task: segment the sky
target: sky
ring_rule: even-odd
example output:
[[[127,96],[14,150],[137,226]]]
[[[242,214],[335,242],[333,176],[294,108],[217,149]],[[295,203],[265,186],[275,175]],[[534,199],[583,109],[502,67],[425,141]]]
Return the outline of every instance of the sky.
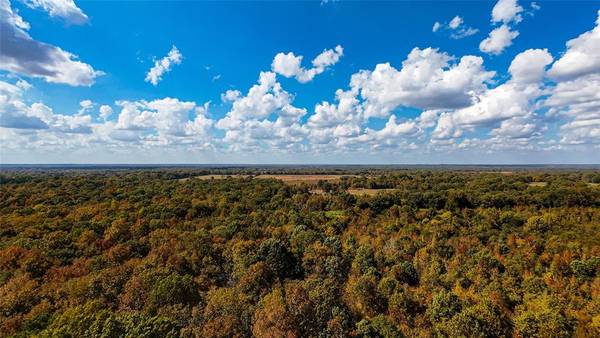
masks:
[[[555,164],[600,163],[600,3],[596,1],[393,1],[379,2],[341,1],[260,2],[0,0],[0,163],[106,163],[327,164]]]

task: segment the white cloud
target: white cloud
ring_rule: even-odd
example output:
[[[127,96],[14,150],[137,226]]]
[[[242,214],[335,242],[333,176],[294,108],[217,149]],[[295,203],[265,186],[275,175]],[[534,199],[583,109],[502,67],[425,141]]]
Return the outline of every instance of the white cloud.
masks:
[[[460,16],[456,16],[450,21],[449,26],[452,29],[456,29],[461,25],[462,25],[464,21],[463,20]]]
[[[550,97],[545,101],[545,105],[552,108],[550,114],[554,115],[559,113],[572,118],[585,119],[593,119],[600,118],[600,74],[593,74],[568,81],[560,82],[552,89]]]
[[[338,45],[333,50],[331,49],[324,50],[323,52],[315,57],[312,62],[314,68],[317,69],[317,73],[321,73],[323,71],[328,67],[336,64],[343,55],[343,50],[342,46]]]
[[[548,72],[549,76],[557,80],[570,80],[583,75],[600,72],[600,11],[599,9],[596,25],[592,30],[584,33],[574,39],[568,41],[566,45],[567,49],[563,56],[558,60],[554,64]]]
[[[399,123],[396,122],[397,119],[395,115],[390,116],[383,129],[378,131],[374,132],[374,138],[379,140],[386,139],[391,139],[401,137],[406,137],[413,136],[420,131],[419,127],[415,121],[410,120]]]
[[[449,36],[453,39],[461,39],[476,34],[480,30],[473,28],[469,27],[464,24],[464,19],[457,15],[450,22],[446,24],[446,23],[435,22],[432,31],[436,32],[443,28],[450,33]]]
[[[452,117],[451,113],[443,113],[438,120],[436,127],[432,133],[432,139],[439,139],[443,140],[446,139],[457,138],[462,135],[462,131],[458,128],[456,126]]]
[[[512,22],[519,23],[522,19],[521,12],[522,14],[523,9],[519,4],[518,6],[517,0],[499,0],[493,8],[492,11],[492,22],[496,23],[501,22],[505,24]]]
[[[488,126],[506,119],[519,116],[525,116],[532,112],[532,100],[538,97],[541,93],[537,84],[529,85],[509,81],[508,83],[499,86],[491,89],[484,93],[474,98],[474,104],[470,106],[456,111],[453,115],[454,121],[463,126],[470,128],[481,126]]]
[[[471,105],[472,96],[488,90],[486,84],[496,73],[486,71],[481,58],[467,55],[458,60],[433,48],[422,49],[414,48],[403,63],[401,69],[397,70],[388,63],[377,65],[373,71],[360,71],[352,76],[349,90],[336,90],[336,104],[323,102],[316,105],[314,114],[310,116],[305,126],[309,132],[309,143],[314,150],[325,151],[346,149],[352,152],[365,147],[372,150],[399,148],[413,149],[421,142],[426,130],[435,126],[441,111],[455,109]],[[426,109],[419,117],[398,122],[398,118],[391,112],[400,107],[408,107]],[[367,127],[370,118],[388,118],[385,127],[380,130],[374,130]],[[437,126],[439,135],[446,118]],[[452,136],[460,135],[460,131],[452,132]]]
[[[546,115],[550,118],[568,119],[560,128],[561,144],[600,144],[600,12],[599,10],[595,28],[567,42],[567,49],[560,59],[556,61],[548,72],[548,76],[559,82],[551,91],[551,95],[542,103],[549,109]]]
[[[512,40],[516,38],[520,33],[517,31],[512,31],[508,25],[504,24],[491,31],[486,39],[482,40],[479,46],[480,50],[483,52],[496,55],[500,54],[508,47],[512,44]]]
[[[523,12],[523,8],[517,3],[517,0],[499,0],[493,8],[492,11],[492,23],[502,23],[502,25],[494,29],[489,33],[488,37],[480,42],[479,49],[483,52],[494,55],[499,55],[508,47],[512,45],[512,41],[521,34],[516,29],[512,29],[511,25],[514,26],[523,20],[521,14]]]
[[[560,131],[562,137],[561,141],[567,144],[600,143],[600,73],[579,77],[571,80],[558,83],[555,88],[552,89],[550,97],[544,101],[544,105],[550,108],[547,115],[561,119],[567,119],[568,122],[561,126]]]
[[[186,136],[186,127],[189,121],[188,116],[196,107],[195,102],[185,101],[181,101],[175,98],[171,98],[167,98],[150,101],[118,101],[117,103],[122,109],[118,117],[115,128],[125,130],[156,130],[160,136]]]
[[[258,84],[251,87],[246,96],[241,97],[239,92],[231,91],[226,92],[225,96],[233,100],[232,109],[228,112],[224,118],[218,121],[217,126],[222,129],[235,129],[235,127],[240,125],[242,121],[254,119],[263,119],[268,117],[277,110],[282,108],[291,102],[292,98],[291,95],[282,89],[280,84],[276,80],[276,74],[272,72],[261,72],[259,76]]]
[[[24,88],[18,85],[18,83],[14,84],[13,84],[3,81],[0,80],[0,95],[3,95],[13,97],[20,97],[23,91],[28,89],[30,88]]]
[[[88,115],[71,115],[55,114],[51,108],[39,102],[29,105],[22,101],[22,89],[14,85],[0,81],[0,127],[22,130],[49,130],[54,132],[67,133],[91,133],[91,117]]]
[[[24,80],[20,79],[19,79],[15,85],[23,90],[27,90],[33,87],[32,86],[32,85],[28,82]]]
[[[19,129],[44,129],[48,128],[48,125],[38,117],[31,113],[31,108],[23,102],[21,97],[23,92],[23,90],[17,86],[8,82],[0,81],[0,127]]]
[[[112,114],[113,110],[110,106],[106,105],[102,105],[99,109],[99,115],[102,119],[106,121],[111,114]]]
[[[332,49],[325,50],[313,59],[312,62],[313,67],[309,69],[305,69],[301,65],[304,56],[296,56],[293,52],[285,53],[278,53],[274,58],[272,64],[272,71],[283,76],[288,78],[295,77],[299,82],[304,83],[312,81],[316,75],[323,73],[327,68],[337,63],[343,54],[343,48],[339,45]]]
[[[546,72],[545,67],[553,62],[553,58],[546,49],[529,49],[517,55],[513,60],[508,70],[513,80],[520,83],[527,83],[538,82],[542,80]]]
[[[210,147],[211,131],[214,121],[207,116],[209,103],[197,107],[196,102],[182,101],[176,98],[167,97],[150,101],[141,100],[137,101],[117,101],[116,103],[121,109],[116,122],[108,121],[104,117],[104,123],[96,124],[94,129],[96,136],[106,142],[112,142],[132,144],[143,146],[173,146],[184,145],[204,148]],[[107,105],[102,107],[107,107],[106,112],[113,112]]]
[[[308,119],[308,124],[311,129],[321,129],[334,127],[343,124],[359,124],[363,118],[362,111],[362,107],[359,106],[359,101],[356,97],[357,93],[357,89],[355,88],[350,91],[344,91],[340,89],[336,91],[336,99],[339,103],[336,105],[325,101],[316,105],[314,114]]]
[[[592,120],[576,120],[562,125],[560,129],[563,136],[560,142],[567,144],[600,144],[600,119],[594,119]]]
[[[94,104],[91,100],[87,99],[80,102],[80,109],[77,113],[82,114],[92,109],[94,105]]]
[[[471,130],[478,128],[494,128],[491,133],[493,136],[518,137],[532,136],[540,128],[535,122],[535,101],[544,93],[541,87],[545,69],[552,61],[552,57],[546,50],[530,49],[515,56],[509,68],[511,79],[505,83],[485,91],[478,95],[473,95],[471,105],[442,115],[432,137],[439,139],[453,138],[462,136],[464,129]]]
[[[182,59],[182,55],[176,47],[172,46],[171,50],[169,51],[168,55],[159,60],[155,61],[154,65],[148,72],[145,77],[145,81],[150,83],[155,86],[162,80],[162,76],[167,72],[171,71],[173,65],[177,65],[181,63]]]
[[[307,114],[307,110],[292,106],[293,96],[286,92],[276,80],[276,74],[272,72],[261,72],[257,83],[250,88],[244,97],[239,91],[230,90],[222,95],[222,101],[232,103],[231,109],[226,115],[216,123],[216,127],[226,131],[223,141],[230,150],[257,150],[263,146],[275,149],[288,149],[292,147],[299,147],[306,133],[300,124],[300,118]]]
[[[494,76],[494,72],[484,70],[482,58],[467,55],[457,61],[453,57],[432,48],[422,49],[415,48],[403,63],[401,69],[397,70],[388,63],[377,65],[373,71],[361,71],[353,75],[350,82],[350,89],[345,91],[340,89],[336,91],[336,105],[325,101],[316,105],[314,113],[304,126],[308,132],[309,145],[313,151],[338,151],[344,149],[349,151],[368,150],[378,150],[396,148],[414,149],[421,142],[426,129],[434,127],[441,110],[454,109],[471,105],[471,95],[487,90],[486,83]],[[427,109],[419,117],[398,122],[398,118],[391,112],[400,107],[409,107]],[[367,127],[371,118],[387,118],[386,126],[380,130],[374,130]]]
[[[525,117],[515,117],[508,119],[502,121],[498,127],[490,131],[490,135],[491,135],[498,139],[527,139],[541,136],[545,128],[535,121],[532,116],[527,116]]]
[[[104,73],[93,69],[90,65],[77,60],[77,56],[60,48],[41,42],[32,39],[27,32],[30,26],[17,14],[13,12],[9,0],[0,0],[0,45],[0,69],[31,77],[43,78],[46,82],[67,84],[73,86],[90,86],[94,83],[96,78]]]
[[[64,19],[67,23],[79,25],[87,23],[88,19],[87,15],[75,4],[73,0],[22,0],[29,8],[40,8],[48,13],[52,17],[58,17]]]
[[[227,90],[225,93],[221,94],[221,100],[224,102],[232,102],[236,100],[237,98],[241,96],[241,92],[238,90]]]
[[[364,100],[365,116],[370,117],[384,117],[392,110],[401,106],[414,107],[422,109],[455,108],[467,106],[470,102],[471,93],[480,91],[485,89],[485,83],[491,79],[495,73],[484,69],[482,58],[468,55],[463,57],[457,62],[452,62],[454,58],[433,48],[420,49],[416,48],[409,53],[400,70],[395,69],[388,63],[377,65],[373,71],[362,71],[352,76],[351,84]]]
[[[292,52],[286,53],[279,53],[275,56],[271,66],[273,71],[281,75],[289,78],[290,77],[297,76],[303,72],[303,70],[301,67],[302,56],[295,56]]]

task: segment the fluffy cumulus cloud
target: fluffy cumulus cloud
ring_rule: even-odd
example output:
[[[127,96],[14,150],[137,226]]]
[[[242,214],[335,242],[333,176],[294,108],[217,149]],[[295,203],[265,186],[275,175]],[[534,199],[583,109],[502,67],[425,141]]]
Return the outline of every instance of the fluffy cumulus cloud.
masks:
[[[0,81],[0,127],[21,130],[48,130],[61,133],[91,133],[91,116],[82,114],[74,115],[70,115],[56,114],[50,107],[38,102],[31,104],[27,104],[23,99],[23,89],[13,84],[2,81]]]
[[[77,56],[58,47],[35,40],[28,34],[29,24],[13,11],[8,0],[0,0],[0,45],[0,69],[25,76],[41,78],[48,82],[65,84],[73,86],[91,86],[97,77],[104,73],[94,70],[92,66],[78,60]]]
[[[479,47],[481,51],[487,53],[497,55],[502,53],[505,49],[511,45],[513,40],[519,35],[519,31],[513,31],[507,24],[503,24],[490,32],[488,37],[481,41]]]
[[[198,106],[195,102],[181,100],[167,97],[150,101],[117,101],[116,105],[121,108],[115,121],[109,121],[105,118],[103,123],[96,124],[94,129],[97,138],[106,143],[115,145],[148,147],[153,146],[166,146],[175,147],[183,145],[203,149],[209,147],[210,130],[214,122],[206,115],[207,105]],[[112,114],[112,107],[102,106],[107,107],[105,111]]]
[[[501,25],[495,28],[489,33],[488,37],[481,41],[479,48],[483,52],[495,55],[501,54],[506,48],[512,45],[512,41],[521,34],[512,27],[522,21],[522,15],[523,9],[517,2],[517,0],[499,0],[492,9],[492,23],[496,24],[501,23]]]
[[[536,83],[541,81],[545,75],[545,67],[553,62],[553,58],[549,53],[547,49],[529,49],[517,55],[511,63],[508,70],[511,75],[513,82],[525,84],[528,83]]]
[[[99,117],[106,121],[108,118],[113,112],[113,110],[111,106],[107,105],[101,105],[99,109]]]
[[[491,135],[498,137],[503,136],[514,138],[530,138],[541,128],[535,123],[538,117],[534,114],[536,101],[543,93],[542,82],[546,67],[554,60],[547,50],[531,49],[518,54],[513,60],[509,68],[511,79],[505,83],[472,96],[472,105],[446,113],[440,119],[436,128],[432,134],[433,139],[450,139],[462,136],[464,131],[473,131],[477,128],[483,128],[492,129]]]
[[[455,39],[461,39],[476,34],[480,30],[465,25],[463,18],[457,15],[448,23],[435,22],[432,28],[432,32],[437,32],[443,29],[444,31],[449,32],[450,38]]]
[[[299,147],[305,133],[300,124],[300,118],[308,112],[306,110],[292,106],[293,96],[281,88],[281,84],[277,82],[276,74],[272,72],[261,72],[257,83],[250,88],[244,97],[240,91],[227,91],[222,97],[225,102],[231,103],[231,108],[225,116],[216,123],[216,127],[225,131],[224,141],[231,150],[258,149],[262,146],[276,149],[280,148],[285,149],[292,147]]]
[[[304,56],[296,56],[293,52],[285,53],[278,53],[274,58],[272,64],[272,71],[278,74],[288,78],[292,77],[296,78],[299,82],[304,83],[312,81],[316,75],[323,73],[327,68],[336,64],[343,55],[343,47],[339,45],[332,49],[324,50],[321,54],[317,55],[312,61],[312,68],[305,69],[301,64]]]
[[[195,135],[201,135],[205,136],[212,125],[212,121],[205,115],[206,109],[203,107],[197,107],[196,102],[186,101],[180,101],[179,99],[166,97],[167,98],[150,101],[118,101],[117,103],[122,109],[114,126],[116,130],[134,131],[139,132],[140,137],[144,135],[157,139],[164,143],[169,143],[173,141],[177,138],[183,138]],[[195,114],[195,117],[190,121],[189,114]]]
[[[499,0],[495,5],[492,10],[492,22],[496,23],[501,22],[506,24],[512,22],[519,23],[522,19],[521,13],[523,12],[523,8],[518,4],[517,0]]]
[[[30,107],[22,101],[22,96],[23,90],[14,84],[2,81],[0,81],[0,127],[6,128],[23,129],[47,129],[48,125],[38,117],[33,114]]]
[[[568,41],[566,45],[567,49],[563,56],[553,65],[549,72],[549,76],[557,80],[568,80],[573,79],[579,76],[600,72],[600,11],[599,9],[596,25],[592,30],[584,33],[574,39]]]
[[[88,22],[88,16],[75,4],[73,0],[22,0],[25,4],[31,8],[39,8],[47,12],[52,17],[61,18],[70,24],[81,25]]]
[[[80,105],[79,114],[83,114],[88,111],[92,109],[94,105],[94,102],[88,99],[82,101],[80,101]]]
[[[150,83],[155,86],[161,81],[164,74],[171,71],[173,65],[177,65],[181,63],[182,59],[182,55],[176,47],[172,45],[172,47],[168,54],[164,57],[160,59],[155,61],[154,66],[146,73],[145,81]]]
[[[156,147],[173,147],[184,146],[188,149],[208,149],[212,147],[210,136],[213,121],[206,114],[208,105],[197,106],[194,102],[181,101],[173,98],[166,98],[149,101],[119,101],[115,103],[122,108],[114,122],[106,119],[113,109],[106,105],[101,106],[100,111],[104,116],[102,121],[95,122],[90,114],[57,114],[49,107],[41,103],[26,104],[17,97],[8,97],[3,89],[0,98],[0,134],[3,146],[7,149],[32,149],[61,150],[72,147],[77,149],[98,146],[104,149],[124,149]],[[2,83],[1,88],[7,87]]]
[[[430,48],[420,49],[415,47],[403,62],[401,68],[397,69],[388,63],[378,64],[373,71],[362,71],[352,76],[351,85],[364,101],[364,108],[366,117],[384,117],[395,108],[402,106],[424,109],[456,108],[465,106],[470,103],[471,93],[481,91],[486,88],[485,83],[493,77],[495,73],[491,71],[486,71],[481,57],[468,55],[462,57],[456,62],[454,57],[436,49]]]
[[[336,95],[336,103],[322,102],[316,105],[314,113],[306,123],[310,144],[320,150],[338,149],[355,150],[373,150],[386,148],[412,148],[424,140],[425,130],[434,126],[441,111],[456,109],[470,105],[472,95],[488,90],[486,84],[496,73],[485,70],[482,58],[473,56],[464,56],[458,60],[452,56],[432,48],[414,48],[402,63],[402,68],[397,69],[388,63],[376,65],[374,71],[362,70],[352,76],[348,90],[337,90]],[[399,119],[394,113],[395,109],[416,108],[425,111],[417,118]],[[370,119],[387,119],[384,129],[376,130],[368,127]]]
[[[560,127],[561,141],[565,144],[585,144],[589,143],[600,144],[600,10],[595,27],[590,31],[583,33],[578,37],[567,42],[566,47],[566,52],[556,61],[548,72],[549,76],[559,83],[551,90],[551,94],[544,103],[549,108],[548,115],[557,118],[566,118],[567,122]]]

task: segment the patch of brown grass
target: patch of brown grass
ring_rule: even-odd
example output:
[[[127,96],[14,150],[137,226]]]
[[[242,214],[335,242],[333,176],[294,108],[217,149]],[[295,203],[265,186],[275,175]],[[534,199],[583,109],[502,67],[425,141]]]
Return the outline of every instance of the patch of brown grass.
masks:
[[[303,174],[295,175],[285,174],[279,175],[275,174],[273,175],[267,174],[259,175],[254,178],[259,179],[275,179],[280,180],[288,184],[316,183],[322,180],[332,182],[336,182],[340,181],[342,177],[350,175],[335,175],[317,174],[313,175]]]
[[[303,184],[301,183],[315,184],[322,180],[332,182],[338,182],[345,176],[356,176],[354,175],[344,175],[322,174],[300,174],[296,175],[292,174],[263,174],[255,176],[254,179],[273,179],[280,180],[288,184]],[[235,174],[229,175],[224,175],[217,174],[213,175],[203,175],[194,177],[195,179],[208,180],[213,179],[240,178],[250,177],[250,175]],[[185,181],[190,178],[184,178],[179,181]]]

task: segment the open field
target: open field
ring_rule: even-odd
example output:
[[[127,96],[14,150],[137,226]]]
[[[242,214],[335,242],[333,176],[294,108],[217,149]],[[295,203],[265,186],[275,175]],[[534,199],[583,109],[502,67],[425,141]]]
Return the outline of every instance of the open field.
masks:
[[[347,190],[350,194],[357,196],[365,195],[369,196],[373,196],[377,194],[377,193],[390,192],[394,191],[396,189],[377,189],[357,188],[352,188]]]
[[[332,175],[322,174],[310,175],[259,175],[254,178],[259,179],[277,179],[289,184],[316,183],[320,181],[336,182],[340,181],[343,177],[347,177],[350,175]]]
[[[254,179],[275,179],[280,180],[288,184],[300,184],[305,183],[312,184],[321,181],[336,182],[340,181],[342,177],[357,176],[355,175],[346,175],[324,174],[299,174],[297,175],[293,174],[263,174],[254,176]],[[196,179],[204,180],[233,178],[244,178],[252,176],[250,175],[241,174],[227,175],[215,174],[217,175],[205,175],[193,177]],[[184,178],[179,181],[185,181],[190,178]]]

